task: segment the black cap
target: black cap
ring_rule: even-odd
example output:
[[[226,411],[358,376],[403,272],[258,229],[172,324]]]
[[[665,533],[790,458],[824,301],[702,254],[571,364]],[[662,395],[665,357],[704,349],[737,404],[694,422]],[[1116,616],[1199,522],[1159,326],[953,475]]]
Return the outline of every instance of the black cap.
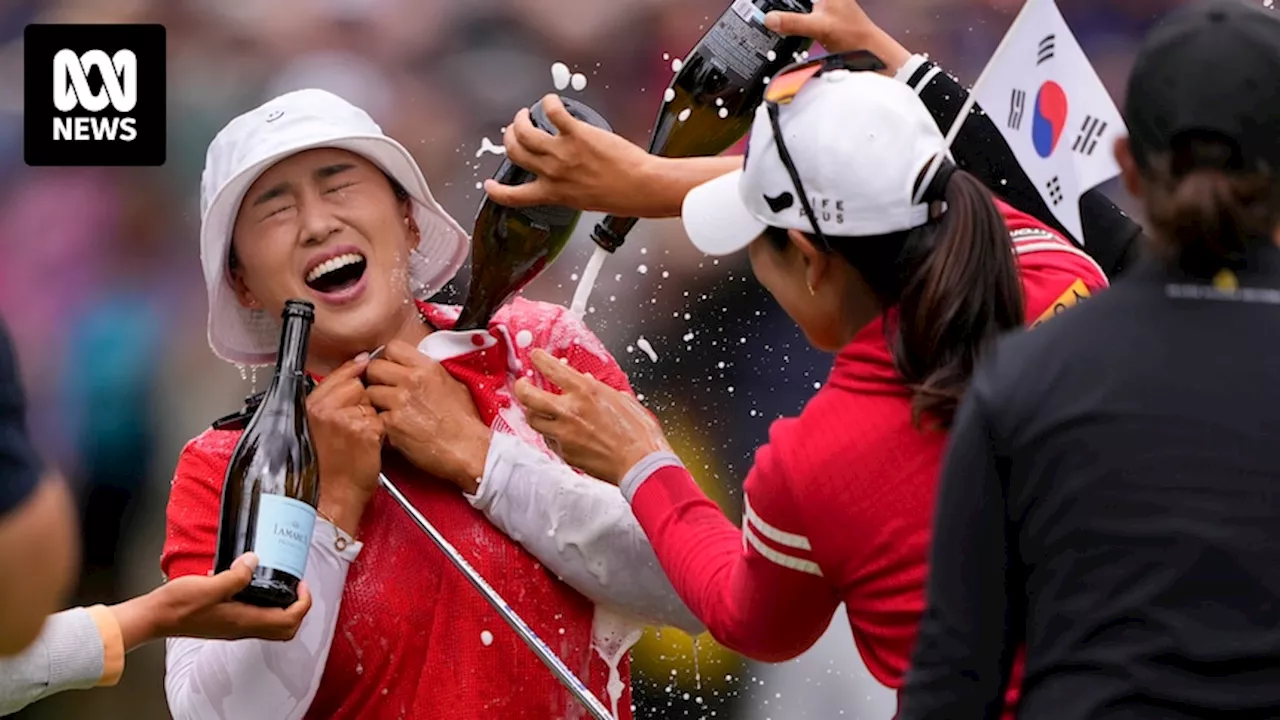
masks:
[[[1191,3],[1168,14],[1146,37],[1130,74],[1124,113],[1130,136],[1131,149],[1140,167],[1147,168],[1153,156],[1172,150],[1177,140],[1188,133],[1216,135],[1233,143],[1243,168],[1254,168],[1263,165],[1280,171],[1280,18],[1273,12],[1241,0],[1211,0]]]

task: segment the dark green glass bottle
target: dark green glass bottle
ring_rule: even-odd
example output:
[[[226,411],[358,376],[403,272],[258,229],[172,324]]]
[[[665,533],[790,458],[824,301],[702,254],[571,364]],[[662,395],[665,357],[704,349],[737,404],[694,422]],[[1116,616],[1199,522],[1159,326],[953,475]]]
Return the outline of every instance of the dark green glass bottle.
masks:
[[[269,388],[237,444],[225,476],[214,568],[217,573],[228,569],[238,556],[250,550],[258,555],[259,565],[249,586],[235,596],[237,600],[261,606],[286,608],[298,599],[297,588],[305,570],[320,491],[318,461],[307,423],[305,361],[315,306],[306,301],[291,300],[286,303],[276,369]]]
[[[561,206],[540,206],[528,208],[512,208],[500,205],[486,196],[478,211],[472,236],[471,273],[467,295],[455,330],[485,329],[496,311],[513,295],[539,275],[562,251],[580,219],[581,211]],[[611,132],[611,127],[600,114],[577,100],[561,97],[566,109],[577,119]],[[492,178],[505,185],[518,185],[534,180],[533,174],[505,159]],[[535,126],[554,135],[559,130],[549,121],[540,102],[530,109],[531,119]]]
[[[767,79],[787,65],[796,62],[800,54],[812,46],[812,40],[799,37],[783,37],[767,29],[763,24],[765,15],[770,11],[811,12],[811,0],[733,0],[732,4],[708,31],[685,59],[668,90],[650,138],[649,153],[666,157],[698,157],[719,155],[740,140],[749,130],[756,110],[762,101]],[[620,247],[637,219],[607,216],[593,229],[592,238],[598,245],[611,252]]]

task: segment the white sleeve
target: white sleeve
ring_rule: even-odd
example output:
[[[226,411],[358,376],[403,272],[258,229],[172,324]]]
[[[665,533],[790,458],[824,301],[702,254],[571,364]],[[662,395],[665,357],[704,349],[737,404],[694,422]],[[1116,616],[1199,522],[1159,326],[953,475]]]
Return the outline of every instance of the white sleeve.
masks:
[[[104,648],[101,634],[90,612],[83,608],[73,608],[48,617],[37,640],[19,655],[0,660],[0,715],[14,714],[29,704],[65,690],[92,688],[98,684],[104,672]]]
[[[300,720],[307,712],[320,683],[335,630],[347,573],[362,546],[323,519],[317,519],[304,576],[314,602],[293,640],[284,642],[251,639],[232,641],[174,638],[167,640],[165,689],[171,714],[175,720]],[[339,534],[351,543],[342,551],[336,550],[335,541]]]
[[[665,575],[648,540],[621,492],[615,486],[580,474],[559,460],[511,435],[494,432],[478,492],[466,498],[508,536],[518,542],[562,580],[594,602],[652,623],[674,626],[695,635],[706,629],[684,604]]]

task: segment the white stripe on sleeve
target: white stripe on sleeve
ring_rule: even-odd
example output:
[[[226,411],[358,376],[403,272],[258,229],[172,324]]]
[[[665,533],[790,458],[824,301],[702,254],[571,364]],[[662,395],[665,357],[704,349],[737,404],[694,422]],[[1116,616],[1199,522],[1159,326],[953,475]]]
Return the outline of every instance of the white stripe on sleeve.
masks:
[[[752,508],[749,497],[744,497],[745,513],[745,520],[744,525],[754,525],[762,535],[776,543],[800,550],[811,551],[811,545],[808,538],[804,536],[784,531],[773,526],[764,521]]]
[[[815,562],[794,557],[775,550],[764,543],[753,531],[750,523],[744,523],[743,530],[744,540],[766,559],[780,566],[815,576],[822,577],[822,573],[819,566]]]

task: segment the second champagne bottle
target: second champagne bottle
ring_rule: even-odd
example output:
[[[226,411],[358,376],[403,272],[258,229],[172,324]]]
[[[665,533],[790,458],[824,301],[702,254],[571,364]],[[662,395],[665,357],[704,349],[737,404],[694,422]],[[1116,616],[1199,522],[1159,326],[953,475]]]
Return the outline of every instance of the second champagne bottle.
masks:
[[[731,5],[707,32],[680,65],[677,73],[666,93],[651,135],[648,152],[665,157],[715,156],[729,149],[743,137],[750,128],[756,108],[761,104],[768,79],[785,66],[797,61],[814,44],[809,38],[781,36],[764,27],[765,14],[775,11],[809,13],[812,9],[812,0],[733,0]],[[592,238],[600,247],[612,252],[622,245],[637,219],[607,216],[593,229]]]

